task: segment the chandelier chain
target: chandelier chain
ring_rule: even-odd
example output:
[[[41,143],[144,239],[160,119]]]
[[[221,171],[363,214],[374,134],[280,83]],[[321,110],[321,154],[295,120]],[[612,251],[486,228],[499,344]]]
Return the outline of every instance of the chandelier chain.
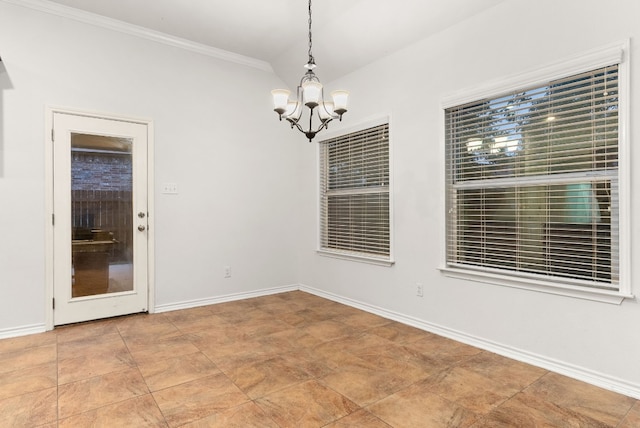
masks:
[[[313,1],[309,0],[308,13],[309,11],[309,17],[308,21],[309,29],[308,33],[309,37],[309,48],[308,52],[309,60],[309,64],[315,64],[315,62],[314,58],[312,54],[312,2]]]

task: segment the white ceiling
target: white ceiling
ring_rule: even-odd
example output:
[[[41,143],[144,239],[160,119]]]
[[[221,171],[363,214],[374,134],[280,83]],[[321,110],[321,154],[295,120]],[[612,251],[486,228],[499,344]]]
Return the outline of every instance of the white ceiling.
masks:
[[[291,86],[295,86],[305,70],[301,67],[306,63],[308,46],[308,0],[51,0],[57,3],[206,45],[268,62],[280,77]],[[505,0],[316,0],[313,4],[313,53],[318,67],[316,71],[321,80],[327,82],[335,79],[418,40],[447,28]]]

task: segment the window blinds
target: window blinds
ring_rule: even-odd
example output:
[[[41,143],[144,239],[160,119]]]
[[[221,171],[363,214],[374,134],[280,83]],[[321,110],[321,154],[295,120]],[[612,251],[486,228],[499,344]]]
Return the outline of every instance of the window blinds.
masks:
[[[320,142],[320,246],[321,250],[379,258],[389,258],[390,252],[389,197],[389,145],[388,124],[385,124]]]
[[[501,270],[578,282],[582,285],[618,290],[618,65],[613,65],[549,82],[543,85],[447,109],[445,113],[448,217],[447,232],[447,263],[453,266]]]

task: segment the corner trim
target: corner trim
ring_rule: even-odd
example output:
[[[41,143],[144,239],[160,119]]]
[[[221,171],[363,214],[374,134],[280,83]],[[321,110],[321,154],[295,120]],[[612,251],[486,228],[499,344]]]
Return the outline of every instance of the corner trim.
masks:
[[[264,71],[273,73],[273,68],[268,62],[231,52],[171,35],[89,12],[45,0],[0,0],[12,4],[51,14],[130,35],[186,50],[226,61],[259,69]]]

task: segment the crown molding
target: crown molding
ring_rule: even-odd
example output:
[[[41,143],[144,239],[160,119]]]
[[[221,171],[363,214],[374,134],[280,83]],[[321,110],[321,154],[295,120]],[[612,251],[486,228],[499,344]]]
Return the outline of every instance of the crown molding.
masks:
[[[272,66],[267,62],[185,39],[125,22],[63,5],[46,0],[0,0],[4,2],[51,14],[130,35],[186,50],[229,62],[251,67],[268,72],[273,72]]]

